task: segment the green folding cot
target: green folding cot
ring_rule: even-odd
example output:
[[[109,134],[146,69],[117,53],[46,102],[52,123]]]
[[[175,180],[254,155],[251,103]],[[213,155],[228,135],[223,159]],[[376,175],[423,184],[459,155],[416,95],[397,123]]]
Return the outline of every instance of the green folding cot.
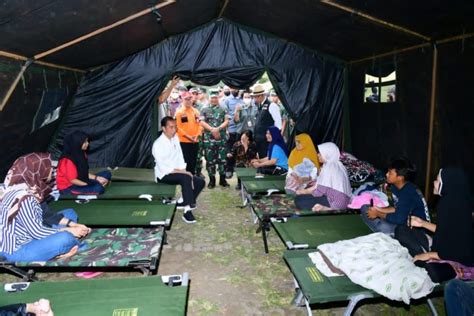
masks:
[[[241,195],[243,206],[250,202],[255,195],[262,194],[270,195],[273,193],[283,193],[285,185],[285,177],[279,176],[265,176],[260,178],[252,177],[247,177],[245,176],[240,178],[241,182]]]
[[[254,223],[259,223],[258,234],[261,230],[265,253],[268,253],[267,236],[270,231],[272,222],[285,222],[288,218],[292,218],[312,216],[318,217],[324,215],[345,214],[356,213],[357,210],[346,209],[340,210],[332,210],[316,212],[311,210],[301,210],[297,209],[294,203],[294,196],[286,195],[273,195],[269,196],[257,197],[252,199],[248,205],[254,221]]]
[[[344,316],[350,316],[359,302],[366,299],[381,297],[378,293],[353,283],[347,276],[326,277],[319,271],[309,257],[308,254],[316,251],[315,249],[307,250],[286,250],[283,257],[293,275],[296,288],[296,294],[293,302],[299,306],[305,304],[308,315],[312,315],[311,305],[313,305],[336,302],[350,302],[344,312]],[[433,315],[437,315],[437,312],[431,299],[426,298],[429,307]],[[435,287],[434,292],[438,292],[443,290],[444,284]],[[474,282],[469,282],[471,286],[474,286]]]
[[[44,270],[77,269],[115,269],[113,270],[134,268],[142,271],[146,275],[156,272],[161,251],[165,233],[163,227],[146,228],[134,227],[128,227],[126,228],[108,228],[92,229],[92,231],[85,239],[83,243],[87,244],[87,249],[81,251],[71,257],[63,259],[55,259],[44,262],[12,262],[0,261],[0,266],[20,276],[25,280],[34,280],[34,269]]]
[[[90,169],[90,172],[95,174],[103,170],[109,170],[112,175],[112,181],[123,181],[146,182],[151,182],[155,183],[156,178],[155,177],[153,169],[137,168],[117,167],[115,168],[94,168]]]
[[[158,183],[138,182],[113,182],[105,188],[105,193],[98,195],[61,195],[60,199],[64,200],[79,199],[90,199],[113,200],[136,199],[142,198],[150,200],[153,199],[160,199],[165,198],[167,199],[175,197],[176,189],[176,185],[171,185]]]
[[[74,209],[78,215],[80,223],[89,226],[111,226],[115,227],[124,226],[161,226],[170,227],[176,208],[176,204],[164,204],[160,201],[124,200],[89,200],[83,201],[63,200],[50,203],[50,207],[55,211],[59,211],[70,208]]]
[[[235,171],[237,178],[245,177],[255,177],[256,173],[256,169],[254,168],[235,168]]]
[[[3,287],[13,290],[17,288],[18,292],[7,292],[0,295],[0,305],[6,305],[37,301],[41,298],[49,299],[54,315],[69,316],[83,315],[92,316],[101,316],[105,315],[116,316],[125,316],[186,315],[189,282],[188,273],[180,275],[168,276],[152,276],[147,278],[139,277],[108,279],[38,282],[28,283],[10,283]],[[178,278],[180,282],[172,282]]]
[[[282,241],[288,249],[296,249],[315,248],[321,244],[359,237],[371,233],[370,229],[367,226],[362,220],[359,215],[347,214],[340,214],[336,215],[306,216],[305,217],[293,218],[272,219],[272,225]]]

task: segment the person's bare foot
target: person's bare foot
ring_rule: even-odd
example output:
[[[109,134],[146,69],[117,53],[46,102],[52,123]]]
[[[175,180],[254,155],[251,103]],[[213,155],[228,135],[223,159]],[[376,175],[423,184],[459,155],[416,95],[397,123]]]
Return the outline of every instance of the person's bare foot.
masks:
[[[45,299],[40,299],[39,301],[32,303],[28,303],[27,306],[27,312],[30,313],[34,314],[37,316],[54,316],[54,314],[51,308],[49,300]]]
[[[78,251],[79,246],[77,245],[73,247],[69,250],[69,252],[63,254],[56,257],[58,259],[63,259],[71,257],[77,253]]]
[[[313,206],[312,210],[316,212],[325,211],[330,210],[330,208],[320,204],[317,204]]]

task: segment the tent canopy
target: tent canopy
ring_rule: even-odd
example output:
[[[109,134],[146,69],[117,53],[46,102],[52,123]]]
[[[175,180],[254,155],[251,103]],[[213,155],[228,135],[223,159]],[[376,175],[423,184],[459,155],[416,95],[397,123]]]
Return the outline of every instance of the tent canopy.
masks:
[[[134,1],[107,0],[101,1],[80,0],[74,1],[51,1],[47,0],[27,1],[5,0],[0,11],[0,50],[28,57],[34,56],[132,15],[161,2],[165,5],[154,13],[150,13],[47,56],[41,59],[49,62],[84,69],[115,61],[163,41],[170,36],[186,32],[220,17],[267,32],[318,51],[349,61],[435,40],[468,33],[474,31],[474,2],[470,1],[423,1],[391,0],[384,1],[368,0],[361,1],[347,0],[316,1],[310,0],[293,1],[281,0],[238,0],[181,0],[168,4],[163,1],[138,0]]]
[[[297,45],[288,45],[285,41],[248,30],[223,18],[187,33],[172,37],[165,41],[87,75],[78,90],[73,104],[68,112],[58,138],[60,142],[66,134],[79,129],[89,134],[92,140],[89,152],[89,163],[94,166],[147,166],[151,164],[151,110],[157,96],[174,74],[203,85],[215,85],[221,80],[230,86],[238,88],[247,88],[256,82],[266,70],[290,114],[297,122],[297,129],[307,131],[320,141],[336,141],[340,139],[340,128],[342,117],[343,67]]]

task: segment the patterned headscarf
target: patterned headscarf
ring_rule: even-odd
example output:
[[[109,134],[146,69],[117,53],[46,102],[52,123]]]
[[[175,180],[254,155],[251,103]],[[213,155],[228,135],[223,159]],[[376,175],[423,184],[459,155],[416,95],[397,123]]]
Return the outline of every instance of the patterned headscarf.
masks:
[[[44,200],[52,190],[51,186],[47,183],[46,179],[49,177],[52,167],[51,157],[49,153],[32,153],[20,157],[15,161],[9,170],[4,181],[5,186],[7,190],[11,187],[22,184],[26,185],[24,188],[40,202]]]

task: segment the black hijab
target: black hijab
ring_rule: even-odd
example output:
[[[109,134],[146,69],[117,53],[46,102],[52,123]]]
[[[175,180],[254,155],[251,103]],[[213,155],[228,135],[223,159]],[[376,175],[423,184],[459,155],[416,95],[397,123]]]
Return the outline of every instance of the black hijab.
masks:
[[[78,175],[78,179],[85,182],[89,182],[89,168],[86,153],[82,150],[82,146],[85,141],[89,137],[86,133],[79,131],[75,131],[65,136],[63,143],[63,152],[61,158],[66,158],[72,161],[76,165]]]
[[[472,211],[473,211],[470,193],[468,178],[466,174],[463,170],[455,168],[440,169],[440,176],[442,181],[440,187],[440,198],[437,208],[437,225],[433,240],[432,250],[437,251],[440,259],[455,261],[471,267],[474,265],[474,249],[472,222]]]

